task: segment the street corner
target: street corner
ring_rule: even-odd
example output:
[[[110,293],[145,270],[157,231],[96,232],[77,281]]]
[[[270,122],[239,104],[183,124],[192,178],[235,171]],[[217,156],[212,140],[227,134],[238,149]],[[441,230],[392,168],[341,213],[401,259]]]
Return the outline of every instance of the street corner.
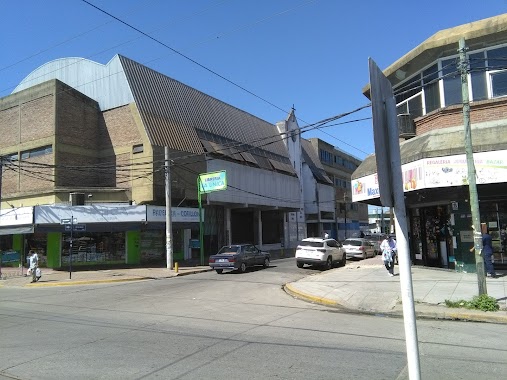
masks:
[[[335,300],[330,299],[305,292],[298,288],[297,283],[286,283],[283,287],[284,291],[288,294],[292,296],[309,302],[316,303],[327,306],[340,307],[344,307]]]

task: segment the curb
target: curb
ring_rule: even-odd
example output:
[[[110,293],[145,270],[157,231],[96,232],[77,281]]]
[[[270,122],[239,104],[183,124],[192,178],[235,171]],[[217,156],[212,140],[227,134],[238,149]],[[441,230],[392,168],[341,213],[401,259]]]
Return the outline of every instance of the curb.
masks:
[[[64,282],[62,281],[50,283],[49,282],[33,283],[29,283],[21,286],[24,287],[30,287],[28,288],[37,287],[52,287],[65,286],[84,285],[89,284],[110,283],[136,281],[149,280],[153,278],[145,277],[134,277],[132,278],[105,279],[89,280],[79,280],[75,281],[69,280],[69,282]]]
[[[488,312],[477,310],[471,310],[463,309],[463,311],[456,311],[460,309],[440,309],[444,306],[416,303],[415,308],[416,318],[424,319],[445,320],[464,321],[479,322],[501,324],[507,324],[507,314],[503,314],[499,315],[494,312]],[[382,315],[392,317],[403,318],[403,312],[402,305],[397,306],[395,310],[388,312],[382,311],[354,310],[341,305],[338,301],[305,293],[300,291],[291,285],[291,283],[286,283],[283,287],[284,291],[290,295],[309,302],[339,308],[351,313],[371,315]],[[417,310],[419,304],[419,309],[423,308],[427,309],[429,308],[435,310]],[[399,311],[398,307],[402,308]]]

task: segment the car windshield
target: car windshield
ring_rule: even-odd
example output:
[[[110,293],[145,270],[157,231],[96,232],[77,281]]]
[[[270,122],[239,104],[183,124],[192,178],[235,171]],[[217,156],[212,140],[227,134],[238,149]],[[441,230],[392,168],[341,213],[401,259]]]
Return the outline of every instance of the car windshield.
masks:
[[[343,245],[360,246],[362,245],[362,242],[358,240],[350,240],[348,239],[343,242]]]
[[[323,242],[313,241],[301,241],[299,245],[301,246],[312,247],[323,247],[324,243]]]
[[[241,247],[239,246],[223,246],[218,253],[219,254],[233,254],[240,253],[241,249]]]

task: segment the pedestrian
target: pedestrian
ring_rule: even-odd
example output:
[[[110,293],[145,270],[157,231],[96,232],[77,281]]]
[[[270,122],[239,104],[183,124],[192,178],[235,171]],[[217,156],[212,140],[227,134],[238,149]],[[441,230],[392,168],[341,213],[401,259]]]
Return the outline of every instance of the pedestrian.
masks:
[[[32,255],[29,258],[29,270],[32,277],[32,283],[37,281],[37,273],[39,258],[38,260],[38,255],[36,251],[32,251]]]
[[[395,239],[388,235],[382,242],[380,246],[380,250],[382,251],[382,259],[386,268],[389,272],[389,276],[394,276],[394,260],[397,248],[396,241]]]
[[[493,255],[492,238],[487,228],[482,235],[482,243],[483,247],[481,253],[483,257],[486,272],[488,277],[496,278],[496,274],[494,268],[492,259]],[[473,246],[470,252],[472,252],[475,248]]]

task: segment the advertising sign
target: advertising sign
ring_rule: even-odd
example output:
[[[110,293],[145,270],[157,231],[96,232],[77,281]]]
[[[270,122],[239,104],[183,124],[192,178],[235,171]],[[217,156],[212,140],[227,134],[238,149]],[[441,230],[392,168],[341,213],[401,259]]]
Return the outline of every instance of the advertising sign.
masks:
[[[226,190],[227,186],[226,172],[225,170],[221,171],[208,173],[199,174],[200,192],[203,193],[207,193],[215,191]]]

